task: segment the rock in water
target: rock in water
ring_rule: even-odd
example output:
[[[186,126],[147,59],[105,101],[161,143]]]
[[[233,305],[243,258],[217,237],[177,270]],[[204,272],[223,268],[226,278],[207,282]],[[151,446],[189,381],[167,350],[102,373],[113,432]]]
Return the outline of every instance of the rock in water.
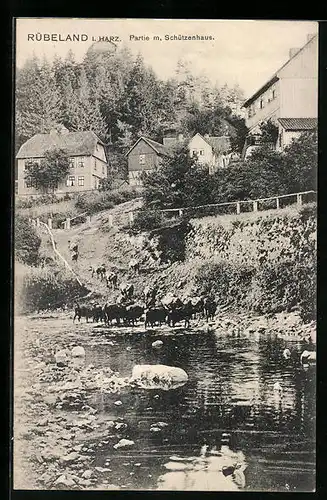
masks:
[[[312,351],[308,351],[307,350],[303,351],[300,357],[300,360],[302,364],[309,364],[316,363],[316,352]]]
[[[121,439],[115,446],[114,444],[114,449],[117,449],[127,447],[133,446],[135,444],[134,441],[126,439]]]
[[[160,340],[156,340],[158,341],[154,341],[152,344],[152,347],[155,348],[159,348],[163,346],[163,342]]]
[[[135,365],[133,369],[131,381],[136,383],[142,387],[151,389],[160,388],[167,390],[185,384],[188,380],[188,374],[182,369],[177,367],[162,365]]]
[[[85,355],[85,351],[83,347],[81,346],[77,346],[73,348],[71,352],[72,357],[84,357]]]
[[[288,360],[289,359],[291,358],[291,353],[289,349],[287,348],[285,349],[284,349],[283,353],[283,357]]]
[[[60,350],[62,351],[58,351],[55,355],[55,361],[58,366],[67,366],[68,362],[68,359],[67,354],[65,350]]]

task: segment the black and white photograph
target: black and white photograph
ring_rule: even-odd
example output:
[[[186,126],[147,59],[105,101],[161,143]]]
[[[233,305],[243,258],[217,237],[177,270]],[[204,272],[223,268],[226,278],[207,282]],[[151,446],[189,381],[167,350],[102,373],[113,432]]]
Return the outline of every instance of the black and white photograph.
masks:
[[[14,229],[13,428],[13,490],[316,492],[316,301],[318,129],[318,22],[287,20],[32,18],[14,18]]]

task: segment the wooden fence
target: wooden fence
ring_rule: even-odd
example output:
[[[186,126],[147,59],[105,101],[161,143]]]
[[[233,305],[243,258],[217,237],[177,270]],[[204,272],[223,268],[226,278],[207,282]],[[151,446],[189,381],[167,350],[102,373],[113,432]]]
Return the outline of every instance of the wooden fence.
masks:
[[[195,206],[175,208],[159,210],[165,214],[180,217],[184,215],[200,216],[207,215],[218,215],[219,211],[223,215],[227,213],[234,214],[239,214],[250,211],[255,212],[268,209],[278,209],[288,205],[296,204],[299,206],[316,200],[316,191],[305,191],[303,192],[294,193],[253,200],[247,200]]]
[[[236,214],[236,215],[247,212],[257,212],[261,210],[276,209],[295,204],[299,207],[310,202],[316,201],[317,192],[312,190],[302,192],[286,194],[253,200],[247,200],[195,206],[165,209],[159,211],[173,218],[178,217],[182,217],[185,215],[196,217],[217,215]],[[142,212],[142,208],[132,211],[126,212],[123,218],[121,214],[116,216],[109,214],[106,221],[109,227],[117,227],[125,224],[132,224],[134,220],[136,213]],[[87,223],[91,224],[92,216],[85,212],[72,218],[67,218],[62,224],[65,229],[69,230],[71,227],[71,221],[85,217]],[[33,224],[39,226],[41,222],[39,218],[30,220]],[[48,227],[52,230],[52,220],[50,217],[47,222]]]

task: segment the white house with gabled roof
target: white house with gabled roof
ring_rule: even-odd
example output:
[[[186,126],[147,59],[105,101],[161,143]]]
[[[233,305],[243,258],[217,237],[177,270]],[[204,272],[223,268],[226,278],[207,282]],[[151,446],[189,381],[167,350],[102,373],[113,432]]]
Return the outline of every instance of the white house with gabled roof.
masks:
[[[79,192],[98,188],[100,183],[101,179],[106,179],[108,174],[108,162],[105,145],[93,131],[86,131],[70,132],[63,127],[60,132],[54,129],[49,134],[36,134],[24,143],[20,148],[16,156],[17,164],[17,194],[34,196],[42,194],[28,177],[26,173],[26,165],[30,162],[40,162],[45,155],[45,153],[53,148],[59,148],[64,150],[69,157],[70,163],[70,172],[66,179],[60,183],[55,191],[58,194]]]

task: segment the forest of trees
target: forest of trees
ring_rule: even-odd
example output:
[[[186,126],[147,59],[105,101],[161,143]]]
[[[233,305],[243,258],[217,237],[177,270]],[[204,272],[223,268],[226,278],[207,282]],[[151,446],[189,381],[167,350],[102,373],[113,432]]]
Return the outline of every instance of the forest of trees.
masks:
[[[244,96],[238,86],[230,88],[226,85],[213,85],[205,76],[194,76],[187,63],[179,61],[174,75],[166,81],[160,80],[140,55],[134,56],[125,46],[107,53],[92,51],[87,52],[82,62],[76,62],[72,51],[63,59],[57,57],[51,62],[34,57],[26,61],[25,65],[17,70],[16,81],[16,151],[28,139],[37,133],[46,133],[60,124],[64,125],[69,131],[94,130],[104,142],[111,145],[110,149],[113,167],[117,171],[122,168],[123,155],[126,151],[140,135],[146,135],[161,142],[164,130],[168,128],[175,128],[187,137],[196,132],[218,135],[222,134],[226,128],[226,121],[235,126],[238,134],[233,138],[235,149],[241,150],[247,131],[244,120],[236,115]]]

